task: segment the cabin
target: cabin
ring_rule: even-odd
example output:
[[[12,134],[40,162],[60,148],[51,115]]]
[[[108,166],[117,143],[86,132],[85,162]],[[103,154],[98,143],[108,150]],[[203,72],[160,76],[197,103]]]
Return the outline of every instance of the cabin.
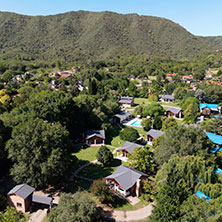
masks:
[[[128,112],[123,111],[119,113],[115,115],[114,115],[111,121],[113,124],[123,124],[123,123],[128,121],[133,118],[133,115],[132,114]]]
[[[147,133],[146,135],[147,139],[147,143],[150,145],[152,145],[153,140],[163,135],[165,133],[163,132],[158,130],[152,129],[150,129]]]
[[[17,185],[12,189],[8,192],[7,197],[7,201],[9,206],[16,208],[16,210],[20,211],[24,213],[28,211],[32,211],[33,207],[37,205],[41,205],[41,207],[47,208],[51,208],[52,204],[52,198],[50,197],[43,196],[34,194],[35,188],[32,187],[26,184],[19,184],[21,185]]]
[[[126,141],[120,148],[118,148],[117,152],[121,152],[122,153],[122,157],[127,157],[127,154],[130,153],[131,155],[136,147],[141,147],[143,148],[144,146],[131,142]]]
[[[90,146],[93,145],[93,146],[98,145],[104,145],[105,143],[105,131],[103,130],[88,130],[86,131],[85,132],[85,143]]]
[[[190,83],[191,80],[193,80],[193,75],[183,75],[182,77],[182,81]]]
[[[170,117],[178,118],[182,118],[182,112],[181,108],[169,107],[166,111],[167,116]]]
[[[110,175],[105,178],[107,184],[109,184],[109,187],[124,197],[130,196],[134,196],[136,195],[137,197],[141,195],[141,182],[142,180],[147,178],[149,176],[148,175],[140,171],[133,169],[133,168],[121,165],[121,166],[118,167],[114,173]]]
[[[218,135],[214,133],[208,132],[206,132],[206,134],[209,140],[211,140],[215,146],[211,151],[210,149],[210,152],[215,153],[218,151],[222,151],[222,136]]]
[[[162,102],[166,102],[166,103],[170,102],[174,102],[175,101],[174,96],[170,95],[159,95],[159,100]]]
[[[219,115],[220,113],[220,109],[218,105],[219,104],[212,104],[200,103],[200,110],[201,114],[205,117],[210,117],[210,115]]]
[[[119,99],[119,105],[123,107],[130,107],[134,105],[134,98],[132,97],[124,96],[120,96]]]

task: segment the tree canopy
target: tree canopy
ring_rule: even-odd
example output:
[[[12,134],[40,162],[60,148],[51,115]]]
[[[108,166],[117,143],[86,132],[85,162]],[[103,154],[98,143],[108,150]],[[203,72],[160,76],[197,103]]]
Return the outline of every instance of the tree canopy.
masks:
[[[74,194],[67,194],[63,193],[60,198],[59,205],[56,207],[52,208],[52,209],[48,217],[48,221],[51,222],[79,221],[80,222],[95,222],[99,221],[100,217],[100,213],[94,201],[92,200],[87,192],[78,192]]]
[[[45,186],[48,184],[55,184],[65,178],[69,169],[71,164],[70,147],[71,143],[69,139],[69,134],[67,130],[59,123],[51,123],[38,119],[32,120],[32,119],[27,122],[19,124],[17,127],[13,128],[12,134],[12,138],[7,142],[6,146],[9,156],[13,163],[13,167],[11,169],[11,174],[17,183],[26,183],[31,185],[35,187],[40,187]]]
[[[160,165],[164,164],[163,163],[168,161],[173,154],[177,154],[181,156],[192,155],[196,155],[201,153],[201,151],[205,152],[212,147],[211,143],[208,139],[205,133],[201,130],[195,128],[191,126],[187,127],[183,126],[176,126],[167,131],[160,139],[159,143],[154,146],[154,158],[156,162]]]

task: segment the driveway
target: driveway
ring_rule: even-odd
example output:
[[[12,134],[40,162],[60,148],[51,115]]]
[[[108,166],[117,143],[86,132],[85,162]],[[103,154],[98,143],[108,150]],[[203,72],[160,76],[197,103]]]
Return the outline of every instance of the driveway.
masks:
[[[141,220],[145,219],[151,215],[153,208],[154,204],[152,203],[147,206],[134,211],[128,211],[112,210],[107,208],[103,208],[103,216],[108,219],[115,219],[115,221],[122,222],[127,222]]]
[[[47,209],[41,210],[41,209],[35,212],[30,214],[29,222],[42,222],[43,220],[47,215]]]

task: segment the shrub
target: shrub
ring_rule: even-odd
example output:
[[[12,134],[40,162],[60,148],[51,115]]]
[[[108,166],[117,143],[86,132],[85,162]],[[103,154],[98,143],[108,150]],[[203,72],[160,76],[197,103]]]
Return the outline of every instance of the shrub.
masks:
[[[105,146],[101,146],[96,156],[98,161],[104,165],[110,165],[112,163],[113,159],[113,155],[111,151]]]
[[[152,121],[151,120],[147,118],[147,119],[142,120],[141,124],[144,130],[149,131],[151,129],[152,125]]]
[[[136,130],[132,128],[125,128],[120,134],[120,139],[127,141],[133,142],[134,141],[139,137],[139,135],[137,131],[138,130]]]
[[[93,194],[97,197],[98,197],[99,201],[102,203],[107,203],[112,204],[114,200],[114,196],[115,197],[113,192],[109,189],[108,185],[102,180],[95,180],[91,186],[91,188],[90,189]]]

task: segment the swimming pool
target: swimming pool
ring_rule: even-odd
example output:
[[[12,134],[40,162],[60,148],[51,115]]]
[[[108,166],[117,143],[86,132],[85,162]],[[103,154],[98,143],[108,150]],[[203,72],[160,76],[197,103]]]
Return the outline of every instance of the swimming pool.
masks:
[[[130,126],[141,127],[143,127],[141,125],[141,121],[143,120],[137,119],[131,123],[130,122]]]

